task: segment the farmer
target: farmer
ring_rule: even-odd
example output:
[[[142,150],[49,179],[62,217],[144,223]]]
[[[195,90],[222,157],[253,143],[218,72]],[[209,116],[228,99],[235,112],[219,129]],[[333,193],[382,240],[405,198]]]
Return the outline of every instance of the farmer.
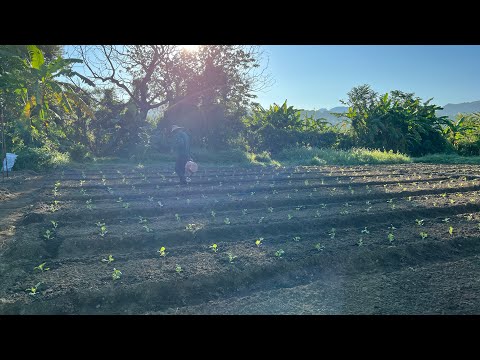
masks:
[[[177,155],[175,167],[175,171],[180,179],[180,184],[185,185],[187,184],[185,173],[185,166],[188,161],[191,160],[190,149],[190,138],[188,134],[184,130],[184,128],[176,125],[172,125],[171,129],[171,133],[173,137],[173,147]]]

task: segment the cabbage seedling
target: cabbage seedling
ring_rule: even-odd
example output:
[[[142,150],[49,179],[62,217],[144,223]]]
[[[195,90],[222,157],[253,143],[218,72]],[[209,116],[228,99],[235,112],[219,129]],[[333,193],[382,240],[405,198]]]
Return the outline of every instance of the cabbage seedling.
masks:
[[[289,220],[290,220],[294,217],[290,214],[287,215],[288,219]]]
[[[53,227],[53,229],[57,229],[58,225],[58,222],[52,220],[51,222]]]
[[[427,236],[428,238],[428,234],[425,232],[420,232],[420,237],[421,235],[422,240],[426,238]]]
[[[296,236],[292,238],[294,240],[292,241],[298,242],[302,239],[300,238],[302,237]]]
[[[452,226],[451,225],[449,228],[449,233],[452,237],[453,233],[454,228]]]
[[[325,247],[326,246],[319,244],[321,243],[316,243],[318,244],[314,244],[316,245],[314,246],[316,250],[321,251],[323,251]]]
[[[336,231],[335,227],[334,229],[333,227],[328,234],[332,240],[333,239],[334,239],[336,234],[335,230]]]
[[[238,257],[236,256],[234,256],[231,252],[227,252],[227,255],[230,263],[233,263],[233,260]]]
[[[422,219],[415,219],[415,221],[418,226],[422,226],[424,224],[424,220]]]
[[[256,239],[255,243],[258,248],[260,245],[261,245],[264,238],[263,237],[259,237],[261,238]]]
[[[242,211],[242,215],[246,215],[247,213],[247,209],[243,209]]]
[[[45,262],[43,263],[42,263],[39,265],[35,267],[34,266],[34,270],[39,270],[43,272],[43,271],[47,271],[51,268],[45,268],[46,262]]]
[[[53,234],[48,228],[45,232],[46,233],[42,236],[47,240],[49,240],[53,238]]]
[[[276,257],[281,258],[284,253],[285,253],[283,249],[280,249],[276,251],[275,254]]]
[[[224,223],[227,225],[229,225],[231,223],[228,217],[224,219]]]
[[[121,271],[115,268],[114,267],[112,274],[112,278],[113,280],[117,280],[121,278],[122,273]]]
[[[153,229],[151,228],[147,225],[143,225],[143,227],[146,231],[147,233],[152,232],[153,232]]]
[[[387,236],[387,237],[391,244],[393,242],[395,238],[393,234],[391,233],[390,232]]]
[[[370,233],[367,228],[366,226],[361,232],[362,233],[369,234]]]
[[[178,273],[182,272],[183,271],[181,266],[177,264],[176,265],[175,271]]]
[[[213,243],[215,244],[213,244],[210,246],[208,247],[211,248],[215,254],[218,250],[218,248],[217,244]]]
[[[180,218],[179,214],[175,214],[175,217],[177,221],[180,221]]]
[[[36,284],[36,285],[26,289],[25,291],[29,291],[29,294],[32,295],[36,295],[38,288],[39,287],[41,283],[40,282]]]
[[[168,253],[167,251],[166,253],[166,248],[162,246],[157,252],[161,255],[159,256],[165,257]]]
[[[104,258],[103,257],[102,262],[107,262],[105,263],[109,264],[114,261],[114,259],[112,255],[110,254],[107,259]]]

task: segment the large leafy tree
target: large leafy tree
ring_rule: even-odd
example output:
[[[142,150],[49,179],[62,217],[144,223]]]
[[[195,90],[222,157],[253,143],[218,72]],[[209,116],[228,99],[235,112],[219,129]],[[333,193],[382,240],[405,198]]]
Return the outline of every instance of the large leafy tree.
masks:
[[[407,93],[396,90],[381,96],[371,89],[368,84],[353,88],[348,94],[348,101],[341,101],[348,106],[348,111],[342,115],[350,126],[352,134],[357,145],[374,148],[382,148],[407,153],[415,156],[447,150],[448,144],[443,136],[443,129],[449,123],[446,116],[437,116],[435,111],[443,109],[439,106],[430,104],[432,99],[422,102],[419,97],[415,97],[414,93]]]
[[[161,109],[165,112],[164,121],[159,124],[163,127],[176,123],[187,126],[196,132],[197,138],[224,138],[228,136],[228,130],[234,131],[232,124],[229,120],[236,118],[236,125],[240,125],[240,116],[254,97],[253,92],[266,83],[267,79],[259,68],[260,53],[258,47],[227,45],[202,45],[197,52],[189,52],[176,45],[138,45],[120,46],[102,45],[100,46],[77,46],[76,51],[84,61],[86,74],[99,85],[114,86],[119,90],[123,97],[134,105],[136,110],[134,118],[137,128],[146,126],[147,115],[150,110]],[[130,133],[132,142],[138,142],[138,136]]]
[[[47,61],[39,47],[32,45],[25,46],[0,46],[0,105],[4,111],[6,121],[10,130],[9,134],[10,140],[16,139],[21,143],[31,146],[43,145],[52,132],[58,135],[62,132],[59,126],[62,121],[61,113],[73,113],[73,106],[77,106],[87,113],[93,115],[89,108],[77,93],[78,89],[65,81],[66,79],[76,77],[91,85],[94,85],[90,80],[72,69],[72,64],[82,62],[78,59],[65,59],[61,57],[54,57],[55,53],[53,48],[49,53],[51,57]]]

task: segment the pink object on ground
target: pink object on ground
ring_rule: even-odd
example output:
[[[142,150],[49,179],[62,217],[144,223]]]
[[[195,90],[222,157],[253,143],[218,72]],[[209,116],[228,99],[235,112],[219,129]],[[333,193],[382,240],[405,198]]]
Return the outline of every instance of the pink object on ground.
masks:
[[[198,171],[198,167],[197,163],[196,163],[192,161],[188,161],[185,166],[185,171],[187,176],[189,176]]]

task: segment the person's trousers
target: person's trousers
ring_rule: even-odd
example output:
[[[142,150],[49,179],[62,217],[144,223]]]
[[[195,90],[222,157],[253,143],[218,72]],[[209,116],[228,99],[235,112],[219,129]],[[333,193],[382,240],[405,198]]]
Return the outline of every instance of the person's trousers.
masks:
[[[175,171],[179,177],[180,178],[180,182],[186,182],[185,175],[185,166],[188,161],[188,156],[186,155],[178,155],[176,161],[175,167]]]

